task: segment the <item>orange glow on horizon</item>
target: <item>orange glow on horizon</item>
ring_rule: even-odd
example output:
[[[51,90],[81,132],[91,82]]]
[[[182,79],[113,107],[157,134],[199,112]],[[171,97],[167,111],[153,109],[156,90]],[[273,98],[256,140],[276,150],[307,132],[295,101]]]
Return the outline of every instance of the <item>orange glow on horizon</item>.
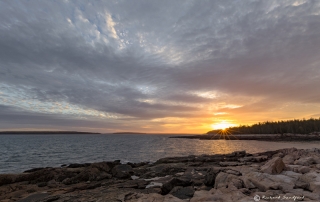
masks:
[[[218,123],[211,124],[212,129],[217,130],[219,129],[224,130],[227,128],[234,126],[236,125],[231,123],[230,123],[226,121],[222,121],[220,122],[216,122]]]

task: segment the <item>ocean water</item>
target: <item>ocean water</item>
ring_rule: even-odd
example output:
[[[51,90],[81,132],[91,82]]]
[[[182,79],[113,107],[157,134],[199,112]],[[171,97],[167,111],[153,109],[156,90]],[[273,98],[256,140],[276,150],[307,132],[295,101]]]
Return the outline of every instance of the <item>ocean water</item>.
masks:
[[[40,167],[58,167],[63,164],[78,163],[85,163],[105,161],[121,160],[122,163],[147,161],[152,162],[164,157],[210,154],[216,154],[229,153],[234,151],[245,150],[249,153],[253,153],[292,147],[304,149],[309,148],[320,148],[320,142],[281,142],[253,141],[234,140],[230,141],[226,140],[207,140],[185,139],[180,139],[168,138],[173,135],[122,135],[117,134],[109,135],[94,135],[90,134],[86,135],[0,135],[0,173],[16,173],[24,171],[28,169]]]

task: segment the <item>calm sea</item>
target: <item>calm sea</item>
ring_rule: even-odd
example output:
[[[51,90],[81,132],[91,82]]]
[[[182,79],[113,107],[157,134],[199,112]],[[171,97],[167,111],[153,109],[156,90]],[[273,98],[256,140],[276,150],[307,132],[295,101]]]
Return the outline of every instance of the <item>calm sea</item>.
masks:
[[[63,164],[96,162],[105,161],[121,160],[121,162],[137,162],[146,161],[153,162],[160,158],[172,156],[179,156],[228,153],[240,150],[245,150],[249,153],[261,152],[263,151],[294,147],[299,148],[320,148],[320,142],[276,142],[254,141],[247,141],[235,140],[231,141],[223,140],[208,140],[180,139],[168,138],[172,135],[93,135],[0,135],[0,173],[17,173],[31,168],[42,167],[57,167]]]

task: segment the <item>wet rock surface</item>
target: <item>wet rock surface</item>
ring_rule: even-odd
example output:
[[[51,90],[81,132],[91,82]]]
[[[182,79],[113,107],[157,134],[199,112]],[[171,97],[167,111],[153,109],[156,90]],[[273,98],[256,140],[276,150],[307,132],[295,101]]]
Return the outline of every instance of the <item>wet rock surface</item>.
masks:
[[[34,168],[19,174],[0,174],[0,202],[18,202],[52,202],[91,201],[124,202],[175,201],[179,202],[184,201],[196,202],[207,201],[253,201],[254,196],[265,197],[280,197],[280,201],[288,197],[285,201],[293,201],[294,196],[296,201],[302,200],[307,201],[320,201],[320,149],[302,150],[291,148],[252,154],[248,154],[244,151],[235,152],[223,155],[209,155],[163,158],[152,164],[146,162],[121,164],[120,161],[64,165],[59,168]],[[261,201],[265,201],[262,197]]]

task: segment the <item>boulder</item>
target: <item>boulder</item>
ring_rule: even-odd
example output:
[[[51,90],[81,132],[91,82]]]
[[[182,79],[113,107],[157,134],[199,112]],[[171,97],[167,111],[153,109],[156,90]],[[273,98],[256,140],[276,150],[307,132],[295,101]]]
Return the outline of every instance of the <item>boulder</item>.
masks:
[[[272,174],[278,174],[282,172],[285,167],[285,165],[280,157],[276,157],[270,160],[264,165],[261,167],[261,171],[265,173]]]
[[[135,169],[134,171],[134,174],[139,176],[140,173],[140,178],[145,178],[146,179],[153,178],[157,176],[155,172],[153,171],[148,172],[148,171],[145,170],[144,173],[139,171],[138,173]]]
[[[244,182],[245,186],[249,189],[255,187],[257,187],[260,191],[264,192],[268,190],[282,190],[285,192],[292,190],[295,185],[295,181],[298,180],[296,176],[285,175],[281,174],[277,175],[271,175],[266,173],[252,172],[242,177],[240,178],[244,179]],[[286,171],[289,172],[291,171]]]
[[[54,180],[58,182],[62,182],[64,179],[69,178],[73,178],[77,176],[77,175],[83,171],[83,168],[63,168],[58,171],[57,172],[54,178]]]
[[[309,183],[304,182],[300,181],[299,181],[295,182],[295,184],[294,189],[298,189],[309,190]]]
[[[163,184],[164,183],[158,182],[151,182],[146,186],[145,187],[146,189],[153,188],[161,188]]]
[[[98,163],[93,163],[89,166],[92,168],[97,168],[99,171],[110,172],[111,168],[111,167],[115,167],[111,165],[114,163],[108,162],[100,162]]]
[[[278,183],[276,183],[270,180],[271,179],[266,179],[262,181],[257,179],[251,178],[248,180],[255,186],[253,187],[257,187],[260,191],[264,192],[270,189],[275,190],[281,189],[280,188],[280,184]],[[245,187],[248,188],[250,187]]]
[[[239,189],[244,187],[244,185],[243,181],[239,177],[235,175],[222,172],[220,172],[216,177],[216,179],[214,185],[214,186],[216,189],[223,188],[223,187],[226,188],[230,186],[233,186]]]
[[[308,173],[311,169],[310,168],[306,166],[303,166],[299,168],[298,171],[298,172],[303,174]]]
[[[57,174],[56,169],[52,168],[44,168],[46,169],[42,169],[29,173],[25,173],[17,175],[15,182],[28,181],[32,184],[36,184],[42,182],[47,182],[53,179]]]
[[[184,186],[182,187],[190,186],[192,182],[191,180],[179,178],[174,178],[169,181],[163,184],[162,188],[161,186],[162,194],[167,194],[176,186]]]
[[[105,171],[101,171],[96,167],[94,167],[88,166],[76,172],[69,174],[68,173],[70,172],[63,173],[59,176],[59,180],[57,181],[62,181],[63,184],[68,185],[69,185],[81,182],[94,181],[98,181],[106,179],[110,179],[112,176],[106,172]]]
[[[50,180],[49,182],[48,180],[47,186],[50,188],[56,188],[58,186],[58,182],[57,182],[54,180]]]
[[[244,157],[246,155],[246,151],[244,150],[242,151],[235,151],[230,154],[225,155],[227,156],[232,157]]]
[[[259,156],[253,157],[254,162],[262,162],[268,160],[268,156],[264,155]]]
[[[100,175],[100,171],[96,168],[93,168],[87,167],[76,176],[72,179],[74,179],[74,181],[81,182],[92,181],[96,180],[96,178]]]
[[[257,187],[250,181],[248,177],[244,176],[241,177],[241,178],[244,184],[244,187],[248,189],[253,189]]]
[[[210,186],[209,184],[212,183],[214,183],[214,179],[212,182],[212,178],[214,178],[215,178],[214,173],[209,172],[213,169],[201,169],[190,167],[192,168],[188,168],[184,173],[177,173],[176,176],[181,176],[181,178],[190,179],[191,179],[193,185],[196,186],[200,186],[206,183]]]
[[[305,201],[318,201],[316,202],[320,201],[320,194],[318,193],[313,193],[309,191],[303,191],[301,195],[305,197]]]
[[[260,165],[258,164],[253,164],[249,165],[245,165],[236,167],[229,168],[231,167],[227,168],[221,168],[222,172],[227,172],[227,173],[236,175],[240,176],[245,175],[252,172],[259,172],[260,170]]]
[[[172,163],[170,164],[159,164],[148,168],[148,169],[150,172],[155,174],[155,176],[160,176],[173,175],[178,173],[185,172],[186,168],[183,168],[186,166],[182,163]],[[144,173],[143,175],[145,175]]]
[[[120,165],[116,165],[112,170],[112,175],[117,178],[123,179],[127,178],[131,178],[130,177],[133,173],[132,167],[130,165],[122,164]]]
[[[204,183],[206,186],[214,186],[217,173],[219,172],[213,169],[209,169],[209,170],[205,176]]]
[[[316,164],[320,164],[320,155],[318,154],[319,155],[314,155],[312,156],[314,160],[315,165]]]
[[[268,156],[266,155],[262,155],[260,156],[247,156],[239,159],[240,162],[262,162],[267,160],[268,158]]]
[[[209,191],[203,190],[199,190],[201,191],[195,191],[193,198],[189,201],[192,202],[202,202],[207,200],[208,201],[207,199],[212,196],[211,192]]]
[[[133,168],[133,171],[136,176],[138,176],[142,177],[144,174],[146,177],[147,178],[149,177],[146,175],[145,174],[149,172],[150,173],[149,174],[153,173],[148,171],[148,169],[144,167],[135,167],[137,168]]]
[[[309,190],[313,192],[317,192],[320,193],[320,173],[315,172],[313,171],[314,172],[309,172],[300,176],[299,181],[304,182],[309,184]]]
[[[145,162],[135,163],[128,162],[127,164],[131,166],[132,168],[136,168],[144,166],[149,164],[149,162]]]
[[[227,185],[229,181],[227,181],[227,179],[229,175],[229,174],[222,172],[218,173],[218,174],[215,179],[214,188],[218,189],[219,188],[223,187],[227,187]]]
[[[298,174],[299,170],[298,172],[299,168],[303,167],[302,166],[298,165],[286,165],[286,170],[289,171],[297,172]]]
[[[239,161],[242,162],[253,162],[254,160],[253,161],[254,157],[252,156],[246,156],[248,157],[239,158]]]
[[[240,189],[244,188],[244,183],[242,179],[238,178],[232,178],[231,181],[231,187],[233,185],[235,188]]]
[[[5,174],[0,174],[0,186],[13,183],[15,179],[15,175]]]
[[[209,191],[197,191],[194,193],[194,197],[189,201],[192,202],[207,202],[212,201],[227,202],[238,201],[242,202],[246,201],[253,201],[253,197],[249,196],[247,196],[240,191],[242,190],[235,190],[227,188],[222,188],[224,189],[212,189]]]
[[[297,165],[310,166],[312,164],[316,163],[315,159],[312,157],[305,157],[301,158],[295,161],[294,164]]]
[[[174,175],[178,173],[182,173],[185,172],[186,168],[183,168],[179,166],[170,166],[168,167],[164,167],[166,168],[162,169],[160,174],[164,175],[162,176],[170,175]]]
[[[170,194],[171,194],[176,197],[180,199],[188,199],[193,197],[195,191],[193,187],[191,186],[185,187],[179,186],[177,186],[173,188],[170,192]]]
[[[78,168],[87,167],[91,165],[90,163],[86,163],[82,164],[74,163],[76,164],[71,164],[68,166],[66,167],[71,168]]]
[[[284,171],[280,174],[283,175],[296,179],[294,180],[298,180],[302,175],[303,174],[291,171]]]
[[[228,169],[223,169],[220,171],[227,173],[228,174],[232,174],[237,176],[241,176],[242,174],[242,173],[236,170],[230,169],[226,168]]]
[[[41,182],[36,185],[39,187],[44,187],[48,185],[48,183],[46,182]]]
[[[295,160],[293,156],[288,154],[289,155],[284,156],[282,159],[282,161],[286,164],[293,164]]]
[[[78,182],[71,178],[64,178],[66,179],[62,180],[62,183],[65,185],[69,185],[77,183]]]
[[[281,152],[278,153],[273,155],[272,158],[277,157],[283,158],[284,156],[285,155]]]

